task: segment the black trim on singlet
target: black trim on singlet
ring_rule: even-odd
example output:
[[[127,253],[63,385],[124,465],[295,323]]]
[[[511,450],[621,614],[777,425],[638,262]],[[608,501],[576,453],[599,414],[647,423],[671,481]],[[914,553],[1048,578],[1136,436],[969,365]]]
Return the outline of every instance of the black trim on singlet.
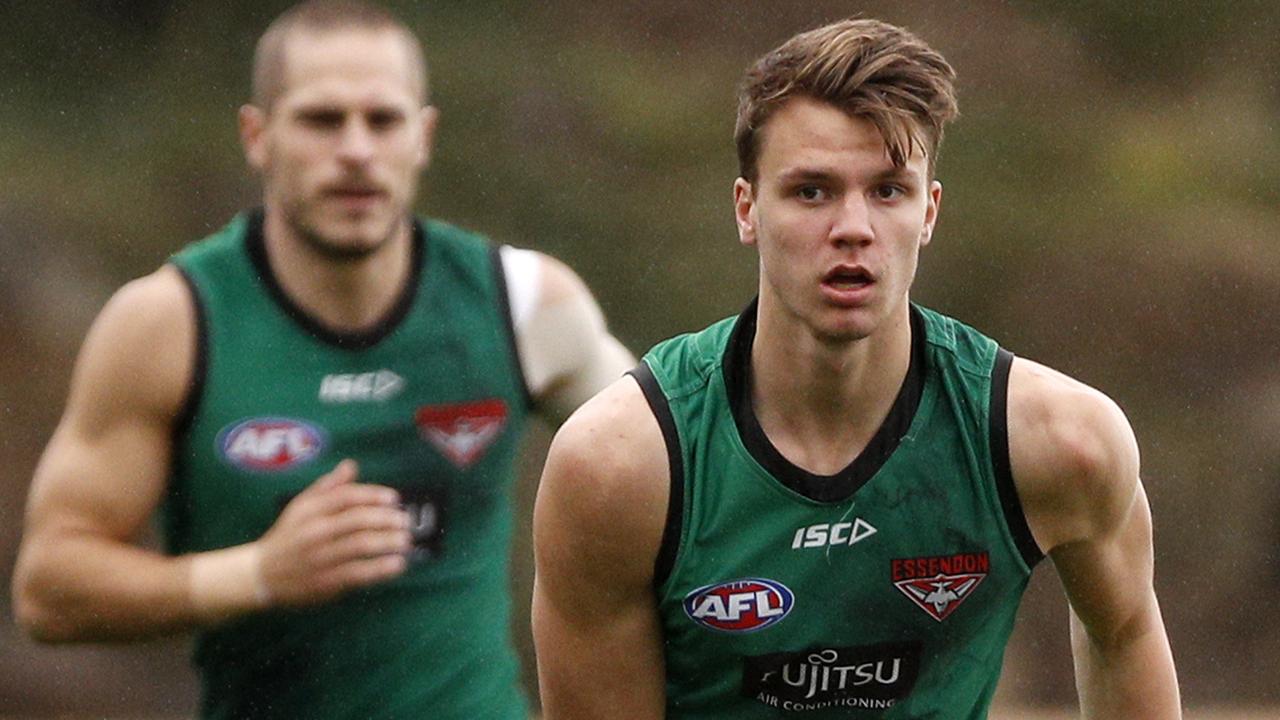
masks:
[[[270,266],[263,231],[264,212],[260,208],[250,213],[245,232],[245,248],[269,294],[288,316],[306,332],[321,341],[345,350],[363,350],[374,346],[393,332],[408,315],[417,295],[424,266],[426,231],[422,224],[414,220],[413,224],[409,275],[395,302],[382,319],[364,330],[346,331],[333,329],[298,306],[279,283]]]
[[[726,348],[723,364],[727,395],[735,422],[744,445],[757,462],[784,485],[802,495],[818,502],[845,501],[874,476],[894,452],[909,429],[920,403],[925,383],[925,331],[923,317],[913,308],[911,312],[911,350],[908,371],[896,398],[885,420],[862,452],[845,468],[833,475],[818,475],[801,468],[784,457],[767,437],[756,416],[751,398],[751,351],[756,331],[757,299],[739,316]]]
[[[637,382],[661,430],[667,451],[669,466],[669,496],[665,523],[660,546],[655,559],[653,585],[656,589],[668,578],[674,566],[682,530],[684,506],[684,466],[679,434],[666,396],[648,364],[643,362],[628,372]]]
[[[995,481],[1005,521],[1022,558],[1028,567],[1034,567],[1044,556],[1029,528],[1012,475],[1008,437],[1007,413],[1009,377],[1014,355],[1003,348],[998,348],[991,377],[991,393],[989,409],[989,441]]]
[[[515,371],[526,407],[532,408],[534,404],[534,398],[524,371],[524,365],[519,349],[505,271],[501,258],[501,247],[491,243],[488,248],[498,297],[499,309],[509,342],[509,346],[515,367]]]
[[[176,446],[176,441],[188,431],[197,413],[203,397],[208,371],[208,325],[207,314],[199,292],[193,278],[182,268],[176,264],[172,264],[185,284],[191,298],[194,312],[194,355],[190,375],[184,397],[171,429],[171,434]]]

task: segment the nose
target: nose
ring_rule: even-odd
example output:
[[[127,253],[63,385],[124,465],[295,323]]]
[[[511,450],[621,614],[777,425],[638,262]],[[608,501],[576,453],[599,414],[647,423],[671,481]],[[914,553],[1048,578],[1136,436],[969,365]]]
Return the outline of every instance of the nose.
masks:
[[[371,159],[374,149],[374,139],[372,131],[362,119],[351,119],[344,125],[339,145],[339,158],[344,162],[357,165],[366,163]]]
[[[860,193],[846,193],[836,207],[829,233],[831,241],[839,246],[862,246],[871,243],[874,238],[874,233],[871,223],[871,209],[865,196]]]

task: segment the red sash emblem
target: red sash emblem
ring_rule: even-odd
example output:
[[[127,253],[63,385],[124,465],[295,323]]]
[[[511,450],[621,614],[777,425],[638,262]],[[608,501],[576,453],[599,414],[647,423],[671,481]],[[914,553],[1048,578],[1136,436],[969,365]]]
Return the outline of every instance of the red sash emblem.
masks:
[[[474,402],[420,407],[415,414],[415,422],[422,436],[461,469],[467,468],[480,458],[483,454],[500,435],[508,415],[507,405],[500,399],[488,399]]]

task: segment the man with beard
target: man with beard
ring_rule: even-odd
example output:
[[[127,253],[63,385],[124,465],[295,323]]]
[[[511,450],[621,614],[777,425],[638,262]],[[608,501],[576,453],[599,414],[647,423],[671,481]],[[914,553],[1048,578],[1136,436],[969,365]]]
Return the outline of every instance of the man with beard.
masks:
[[[286,12],[262,35],[255,57],[252,103],[240,109],[240,133],[248,161],[263,177],[264,204],[116,293],[90,330],[78,361],[66,411],[35,472],[14,586],[17,616],[35,637],[52,642],[134,639],[197,629],[195,660],[203,681],[204,718],[519,718],[527,714],[508,633],[508,553],[512,531],[510,487],[520,431],[531,409],[557,421],[635,362],[607,331],[596,303],[576,275],[561,263],[532,251],[493,246],[474,234],[411,214],[419,173],[428,165],[437,112],[426,103],[427,79],[419,42],[405,26],[379,8],[352,2],[310,2]],[[135,538],[158,509],[169,553],[138,547]]]

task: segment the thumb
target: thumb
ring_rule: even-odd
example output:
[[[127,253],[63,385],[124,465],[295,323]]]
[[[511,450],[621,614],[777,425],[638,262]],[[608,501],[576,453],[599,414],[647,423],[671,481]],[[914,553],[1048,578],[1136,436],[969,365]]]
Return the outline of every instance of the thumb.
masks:
[[[320,477],[312,486],[313,488],[324,489],[352,483],[357,479],[359,473],[358,462],[349,458],[341,461],[328,473]]]

